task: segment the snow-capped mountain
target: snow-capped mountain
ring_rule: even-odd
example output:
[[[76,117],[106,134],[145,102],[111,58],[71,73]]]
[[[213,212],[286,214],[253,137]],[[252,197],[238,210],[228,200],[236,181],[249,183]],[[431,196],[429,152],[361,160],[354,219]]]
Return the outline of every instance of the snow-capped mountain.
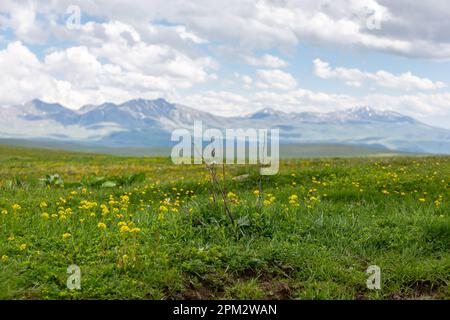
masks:
[[[363,145],[383,146],[393,150],[450,154],[450,130],[432,127],[422,123],[410,117],[391,111],[380,111],[366,106],[326,113],[303,112],[299,113],[286,113],[269,108],[265,108],[247,116],[237,117],[223,117],[169,102],[163,99],[152,100],[136,99],[120,104],[106,103],[99,105],[89,105],[75,111],[55,103],[47,103],[40,100],[33,100],[22,105],[5,107],[0,107],[0,138],[55,140],[68,141],[92,145],[111,147],[119,146],[123,147],[168,146],[172,144],[170,137],[172,130],[179,128],[190,128],[195,121],[202,121],[205,127],[224,128],[280,128],[281,143],[339,143]]]

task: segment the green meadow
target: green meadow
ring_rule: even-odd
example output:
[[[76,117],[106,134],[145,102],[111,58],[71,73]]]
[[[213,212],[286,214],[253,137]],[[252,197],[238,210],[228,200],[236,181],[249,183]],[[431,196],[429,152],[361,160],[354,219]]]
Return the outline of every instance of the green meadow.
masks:
[[[201,165],[173,165],[168,157],[124,157],[5,146],[0,146],[0,299],[450,299],[450,157],[411,157],[403,155],[364,157],[283,159],[275,176],[260,176],[257,166],[208,167]],[[381,274],[381,289],[369,289],[366,284],[369,274],[365,271],[372,265],[380,266]],[[80,290],[67,288],[69,265],[77,265],[81,270]]]

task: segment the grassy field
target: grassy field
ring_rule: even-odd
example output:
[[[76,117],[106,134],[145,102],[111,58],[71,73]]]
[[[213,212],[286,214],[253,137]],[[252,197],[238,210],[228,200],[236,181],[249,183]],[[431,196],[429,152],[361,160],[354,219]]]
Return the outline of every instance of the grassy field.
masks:
[[[112,299],[358,299],[450,299],[450,157],[410,157],[338,158],[282,160],[279,175],[260,178],[256,167],[244,166],[227,167],[226,182],[222,184],[221,170],[218,171],[218,183],[212,185],[209,172],[202,166],[175,166],[166,158],[132,158],[72,153],[0,146],[0,299],[72,299],[89,298]],[[369,290],[366,286],[367,275],[365,271],[371,264],[381,267],[381,290]],[[66,289],[68,266],[74,264],[81,268],[81,290]],[[231,219],[224,209],[224,197]],[[249,173],[247,178],[231,179]]]

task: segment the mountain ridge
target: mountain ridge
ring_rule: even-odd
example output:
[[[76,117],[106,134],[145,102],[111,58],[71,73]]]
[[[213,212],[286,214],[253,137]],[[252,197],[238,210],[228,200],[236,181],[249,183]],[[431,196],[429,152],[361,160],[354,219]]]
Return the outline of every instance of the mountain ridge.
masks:
[[[218,128],[276,128],[280,129],[280,143],[340,143],[360,145],[378,145],[397,151],[417,152],[450,154],[450,130],[429,126],[411,117],[390,110],[379,110],[366,106],[357,106],[340,111],[324,112],[294,112],[288,113],[266,107],[245,116],[223,117],[182,105],[171,103],[161,98],[156,100],[136,99],[117,104],[108,102],[98,105],[87,105],[78,110],[72,110],[58,103],[48,103],[37,98],[20,106],[0,107],[0,138],[29,138],[52,139],[79,142],[108,147],[123,146],[137,147],[156,146],[166,146],[171,144],[170,135],[173,130],[179,128],[190,128],[196,120],[203,122],[205,127]]]

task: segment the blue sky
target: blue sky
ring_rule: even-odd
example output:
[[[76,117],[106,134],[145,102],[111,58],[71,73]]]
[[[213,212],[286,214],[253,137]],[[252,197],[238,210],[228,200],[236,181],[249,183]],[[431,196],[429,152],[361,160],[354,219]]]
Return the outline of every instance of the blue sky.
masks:
[[[161,97],[199,109],[227,116],[250,113],[266,106],[287,112],[340,110],[360,105],[369,105],[375,108],[392,110],[412,116],[429,124],[450,128],[450,9],[444,0],[429,1],[425,4],[414,1],[360,0],[313,1],[309,0],[206,1],[154,0],[149,2],[116,0],[39,2],[34,0],[20,1],[4,0],[0,6],[0,82],[3,92],[0,96],[0,105],[20,104],[35,98],[61,103],[75,110],[86,104],[96,104],[108,101],[120,102],[139,97],[151,99]],[[77,24],[78,9],[81,23]]]

